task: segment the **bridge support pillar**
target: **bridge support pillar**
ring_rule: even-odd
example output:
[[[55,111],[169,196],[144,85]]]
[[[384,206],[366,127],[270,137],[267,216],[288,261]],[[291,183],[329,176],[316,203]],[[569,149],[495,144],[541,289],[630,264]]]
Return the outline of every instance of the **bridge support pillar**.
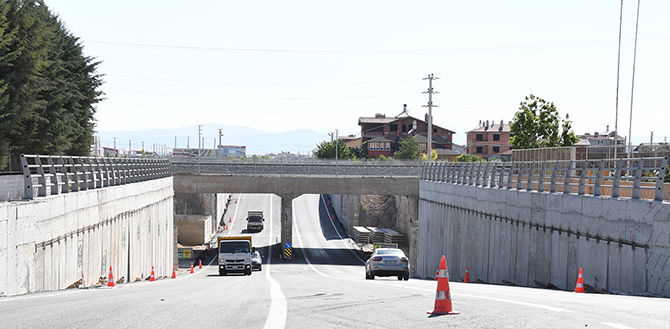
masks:
[[[292,207],[292,202],[296,195],[284,194],[278,194],[281,199],[281,225],[280,234],[281,238],[280,253],[280,257],[283,259],[294,259],[294,242],[292,236],[292,216],[293,212]]]

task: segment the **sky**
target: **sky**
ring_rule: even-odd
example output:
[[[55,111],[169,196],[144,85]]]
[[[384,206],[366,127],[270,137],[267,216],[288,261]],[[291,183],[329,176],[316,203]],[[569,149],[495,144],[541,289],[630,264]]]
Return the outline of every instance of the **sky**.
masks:
[[[101,61],[97,72],[104,75],[102,89],[106,99],[97,105],[97,130],[118,132],[118,139],[123,140],[123,131],[193,126],[192,138],[197,135],[197,125],[205,123],[251,127],[273,133],[304,129],[322,132],[329,141],[328,133],[338,131],[339,135],[360,134],[359,117],[383,113],[390,117],[400,114],[405,103],[411,116],[423,119],[428,110],[428,74],[434,74],[433,123],[456,132],[454,143],[465,145],[467,131],[476,128],[479,121],[509,122],[526,96],[532,94],[554,103],[561,117],[568,114],[575,134],[611,131],[617,126],[620,136],[632,135],[633,144],[648,142],[653,131],[655,143],[670,135],[670,38],[670,0],[641,0],[634,84],[633,67],[637,1],[624,0],[617,116],[617,61],[621,0],[402,1],[209,1],[134,1],[44,0],[47,5],[81,41],[86,55]],[[219,131],[203,131],[206,141],[216,137]]]

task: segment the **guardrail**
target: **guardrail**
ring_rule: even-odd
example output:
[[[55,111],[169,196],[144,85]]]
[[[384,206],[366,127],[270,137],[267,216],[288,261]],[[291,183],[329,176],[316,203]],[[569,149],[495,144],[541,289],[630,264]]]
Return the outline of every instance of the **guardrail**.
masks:
[[[440,162],[424,163],[420,179],[471,186],[544,192],[547,188],[550,193],[557,193],[600,196],[605,195],[616,197],[629,197],[633,199],[652,199],[663,202],[664,186],[663,181],[668,163],[668,157],[648,158],[587,160],[568,160],[533,162],[462,162],[448,163]],[[643,176],[643,173],[652,173],[652,176]]]
[[[210,160],[200,162],[196,159],[171,159],[172,173],[239,175],[270,176],[305,176],[368,177],[420,177],[421,163],[416,160],[329,160],[315,159],[297,160],[239,159],[232,159]]]
[[[121,158],[99,157],[66,156],[28,155],[21,154],[21,161],[25,185],[25,198],[32,199],[37,196],[41,197],[59,194],[137,182],[167,177],[171,176],[169,160],[163,159]]]

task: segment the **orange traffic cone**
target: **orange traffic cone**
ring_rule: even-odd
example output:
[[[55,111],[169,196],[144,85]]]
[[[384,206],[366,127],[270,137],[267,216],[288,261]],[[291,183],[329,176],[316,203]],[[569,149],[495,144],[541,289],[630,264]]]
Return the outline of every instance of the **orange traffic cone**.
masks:
[[[444,254],[441,259],[438,275],[438,279],[434,310],[433,312],[427,312],[428,314],[439,315],[450,315],[459,314],[459,312],[453,310],[452,306],[450,288],[449,290],[448,270],[447,272],[446,259]]]
[[[225,230],[228,230],[228,225],[226,223]]]
[[[176,277],[176,275],[174,266],[173,264],[173,268],[172,277],[170,278],[175,279]]]
[[[235,200],[235,203],[237,203],[237,197]]]
[[[149,281],[155,281],[155,277],[154,268],[152,265],[152,267],[150,279]]]
[[[439,274],[439,266],[436,271],[435,280],[436,281],[438,280]]]
[[[468,266],[466,266],[466,271],[464,281],[464,283],[470,283],[469,270]]]
[[[578,277],[575,290],[575,293],[584,293],[583,279],[582,272],[582,268],[580,268]]]
[[[110,265],[109,275],[108,278],[108,282],[107,286],[110,287],[115,287],[115,284],[112,271],[112,266]]]
[[[199,263],[199,269],[202,269],[202,262],[200,258]]]
[[[194,273],[193,263],[191,263],[191,266],[190,273]]]
[[[232,220],[232,217],[229,217],[229,224]]]

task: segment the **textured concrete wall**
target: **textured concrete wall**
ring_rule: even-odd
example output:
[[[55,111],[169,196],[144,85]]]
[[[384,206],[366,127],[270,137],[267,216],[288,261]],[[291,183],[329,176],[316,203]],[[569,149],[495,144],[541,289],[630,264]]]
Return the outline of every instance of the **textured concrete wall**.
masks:
[[[178,243],[182,245],[189,246],[201,245],[208,241],[215,231],[212,228],[212,216],[192,215],[175,215],[174,221],[177,227],[178,235]]]
[[[0,202],[3,202],[15,200],[20,200],[24,196],[25,192],[24,184],[24,180],[22,175],[2,175],[0,178]]]
[[[452,280],[461,280],[469,266],[471,280],[531,286],[552,283],[561,289],[574,290],[580,266],[584,271],[584,283],[600,290],[638,294],[648,293],[670,297],[669,271],[670,247],[670,204],[666,202],[643,201],[637,200],[491,189],[422,181],[419,211],[419,259],[418,276],[433,277],[441,256],[445,254]]]
[[[172,177],[154,180],[124,185],[21,201],[0,203],[0,295],[14,295],[40,291],[64,289],[78,281],[85,287],[93,286],[102,278],[106,279],[112,265],[115,281],[132,281],[144,279],[150,275],[153,265],[157,277],[170,275],[173,263],[173,197]]]

